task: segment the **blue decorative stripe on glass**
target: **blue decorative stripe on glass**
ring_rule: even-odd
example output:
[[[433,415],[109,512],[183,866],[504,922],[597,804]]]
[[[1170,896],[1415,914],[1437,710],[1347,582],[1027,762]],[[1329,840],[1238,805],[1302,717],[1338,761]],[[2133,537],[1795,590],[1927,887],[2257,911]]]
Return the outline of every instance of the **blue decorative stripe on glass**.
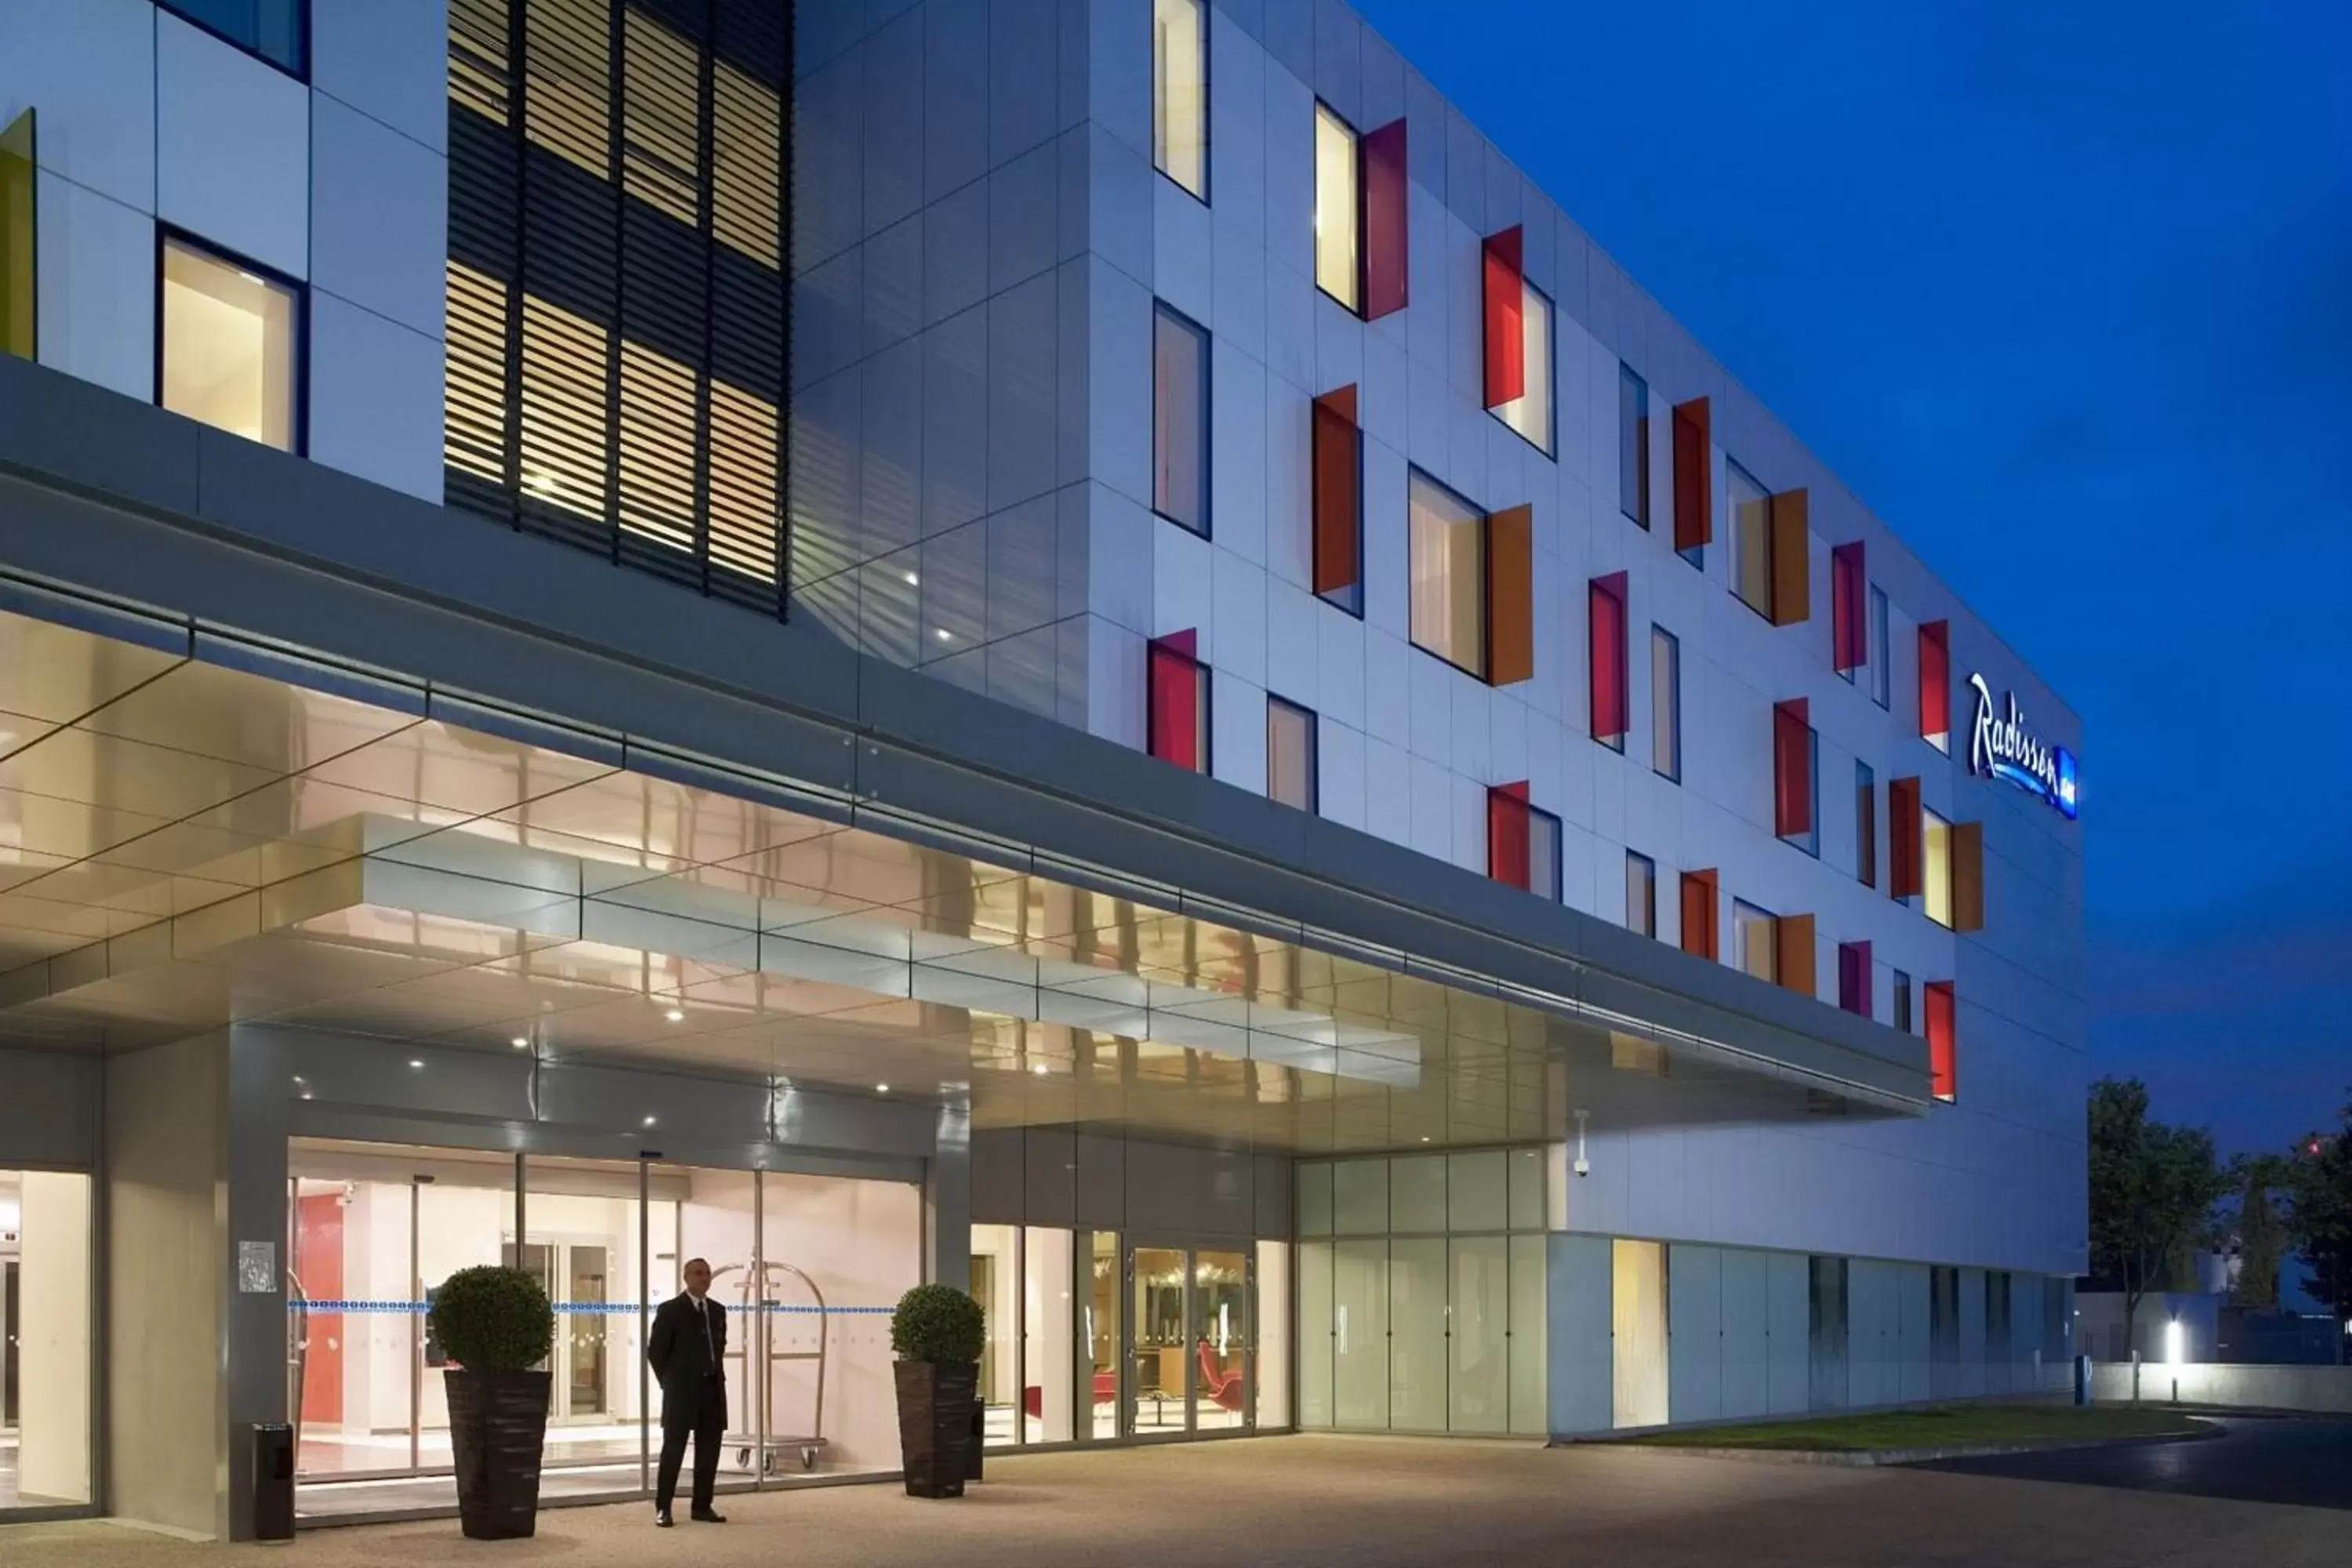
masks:
[[[429,1310],[429,1303],[391,1300],[323,1300],[306,1302],[289,1299],[289,1311],[306,1310],[314,1314],[364,1315],[422,1315]],[[815,1305],[771,1302],[763,1304],[764,1312],[771,1315],[846,1316],[887,1315],[896,1309],[889,1306]],[[660,1303],[596,1302],[557,1302],[550,1304],[556,1314],[576,1316],[633,1316],[657,1307]]]

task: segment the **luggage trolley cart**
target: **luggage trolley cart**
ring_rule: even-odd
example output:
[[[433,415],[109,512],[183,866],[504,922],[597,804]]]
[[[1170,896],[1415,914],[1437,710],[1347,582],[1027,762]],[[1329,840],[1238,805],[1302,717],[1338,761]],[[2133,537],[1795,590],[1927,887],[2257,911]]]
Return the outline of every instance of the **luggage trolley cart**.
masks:
[[[724,1352],[724,1359],[737,1363],[744,1373],[736,1385],[759,1403],[740,1407],[745,1418],[739,1428],[726,1435],[725,1445],[736,1449],[736,1468],[751,1470],[756,1451],[761,1476],[774,1476],[780,1468],[779,1455],[797,1450],[803,1468],[811,1471],[829,1440],[824,1435],[823,1419],[829,1321],[822,1290],[809,1275],[793,1265],[771,1259],[760,1266],[761,1279],[755,1290],[751,1264],[730,1264],[713,1272],[713,1286],[729,1275],[740,1275],[737,1289],[741,1340]],[[814,1351],[768,1351],[760,1357],[756,1381],[749,1373],[753,1357],[750,1324],[759,1322],[762,1345],[768,1344],[769,1313],[783,1304],[777,1296],[782,1275],[797,1279],[813,1301],[818,1322]],[[773,1412],[774,1365],[785,1362],[814,1362],[815,1369],[814,1407],[806,1435],[772,1433],[761,1436],[751,1411]]]

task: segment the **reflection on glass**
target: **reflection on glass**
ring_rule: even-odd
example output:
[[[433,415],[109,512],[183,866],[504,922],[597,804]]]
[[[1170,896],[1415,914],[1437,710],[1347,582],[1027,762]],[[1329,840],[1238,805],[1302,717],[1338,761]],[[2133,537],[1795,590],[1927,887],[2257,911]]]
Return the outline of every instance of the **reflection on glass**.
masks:
[[[1316,187],[1313,220],[1315,281],[1321,290],[1351,310],[1358,308],[1360,278],[1359,251],[1360,230],[1357,133],[1327,107],[1317,104]]]
[[[1280,1430],[1291,1424],[1290,1399],[1290,1247],[1284,1242],[1262,1240],[1256,1244],[1256,1301],[1252,1319],[1252,1344],[1256,1358],[1255,1425],[1262,1430]]]
[[[1139,1435],[1183,1431],[1185,1427],[1188,1343],[1184,1313],[1186,1255],[1180,1249],[1137,1247],[1131,1253],[1134,1366],[1129,1409],[1129,1429]]]
[[[1668,1419],[1667,1264],[1666,1248],[1659,1242],[1622,1239],[1612,1241],[1613,1424],[1619,1427],[1661,1425]]]
[[[1409,483],[1410,632],[1412,643],[1475,677],[1485,673],[1484,518],[1474,506],[1417,469],[1412,469]]]
[[[1114,1232],[1094,1232],[1091,1237],[1085,1333],[1091,1370],[1092,1436],[1099,1439],[1118,1436],[1120,1413],[1119,1379],[1121,1342],[1118,1238]]]
[[[1749,607],[1769,617],[1772,612],[1769,530],[1769,497],[1761,485],[1735,462],[1727,462],[1726,469],[1734,545],[1735,592]]]
[[[1390,1245],[1390,1427],[1408,1431],[1444,1432],[1447,1426],[1446,1240],[1433,1238],[1395,1239]]]
[[[1334,1246],[1332,1295],[1332,1352],[1335,1427],[1383,1430],[1390,1425],[1389,1243],[1383,1238],[1338,1241]]]
[[[82,1173],[0,1170],[0,1510],[82,1505],[90,1501],[90,1425],[92,1204],[90,1177]]]
[[[1195,1426],[1202,1430],[1237,1428],[1247,1425],[1249,1325],[1247,1266],[1244,1253],[1202,1250],[1195,1254],[1192,1323],[1196,1400]]]
[[[1204,0],[1154,0],[1154,165],[1192,195],[1205,197],[1207,182],[1206,11]]]

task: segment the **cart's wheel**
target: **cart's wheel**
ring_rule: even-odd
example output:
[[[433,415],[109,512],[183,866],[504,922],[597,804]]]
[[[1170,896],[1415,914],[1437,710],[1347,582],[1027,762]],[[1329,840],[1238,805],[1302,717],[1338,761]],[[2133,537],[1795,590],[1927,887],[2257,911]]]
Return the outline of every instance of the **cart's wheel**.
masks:
[[[800,1451],[804,1470],[813,1470],[819,1451],[814,1447],[805,1447]]]
[[[736,1462],[739,1468],[749,1468],[751,1464],[751,1451],[748,1446],[739,1450]]]
[[[773,1478],[778,1470],[778,1457],[772,1450],[762,1455],[762,1472],[765,1477]]]

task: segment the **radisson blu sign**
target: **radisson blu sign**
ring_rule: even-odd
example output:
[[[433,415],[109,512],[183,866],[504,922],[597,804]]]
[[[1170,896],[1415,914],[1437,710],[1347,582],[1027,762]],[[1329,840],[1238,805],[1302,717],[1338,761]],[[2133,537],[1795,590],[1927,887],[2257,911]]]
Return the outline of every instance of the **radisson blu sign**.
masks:
[[[1969,680],[1975,696],[1969,758],[1971,771],[1987,778],[2002,779],[2035,794],[2070,819],[2077,816],[2075,759],[2063,747],[2054,747],[2026,728],[2013,691],[2006,696],[2005,715],[1998,716],[1988,683],[1980,673],[1972,673]]]

